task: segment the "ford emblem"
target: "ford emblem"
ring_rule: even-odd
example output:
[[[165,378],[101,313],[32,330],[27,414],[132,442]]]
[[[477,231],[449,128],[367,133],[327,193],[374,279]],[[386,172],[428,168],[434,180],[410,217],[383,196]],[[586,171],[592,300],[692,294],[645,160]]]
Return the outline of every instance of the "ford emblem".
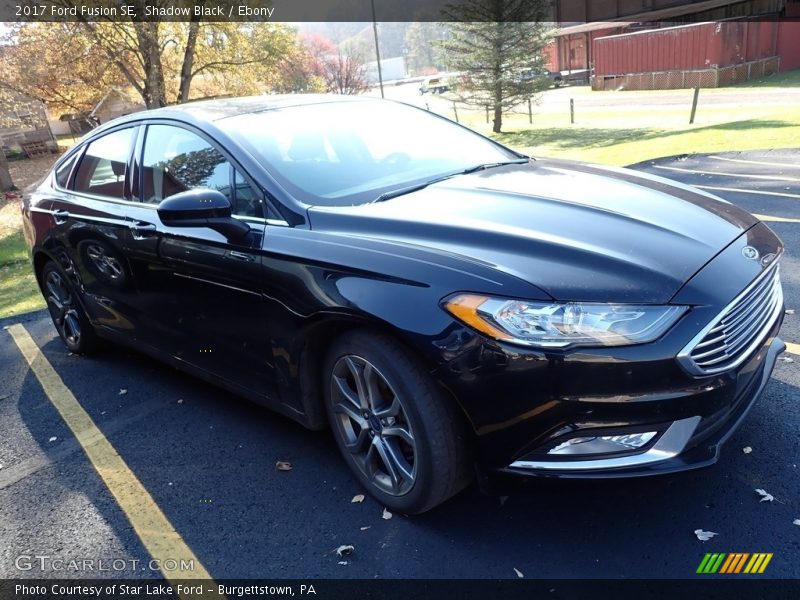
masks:
[[[748,245],[742,249],[742,253],[743,257],[749,260],[758,260],[759,257],[759,253],[757,249],[753,247]]]

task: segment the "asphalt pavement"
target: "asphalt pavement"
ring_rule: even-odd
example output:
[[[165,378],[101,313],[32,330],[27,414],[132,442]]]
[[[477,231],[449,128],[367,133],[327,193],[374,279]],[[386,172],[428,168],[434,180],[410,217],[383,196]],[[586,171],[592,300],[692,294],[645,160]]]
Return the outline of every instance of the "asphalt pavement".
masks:
[[[361,503],[351,501],[363,491],[350,474],[327,433],[311,433],[288,420],[128,350],[112,347],[92,358],[68,354],[44,312],[4,320],[0,325],[23,324],[61,379],[213,578],[499,578],[692,578],[705,553],[713,552],[768,552],[774,555],[762,578],[800,578],[800,504],[800,380],[798,355],[786,354],[796,362],[780,361],[762,398],[724,448],[719,463],[705,470],[655,478],[599,482],[542,482],[507,498],[485,496],[474,486],[433,511],[420,516],[387,515],[368,495]],[[0,578],[51,577],[159,577],[142,540],[46,394],[7,331],[0,334]],[[769,220],[787,245],[782,270],[787,309],[800,305],[800,151],[772,151],[684,157],[649,161],[635,168],[703,187]],[[73,560],[118,560],[119,570],[56,570]],[[787,314],[781,335],[792,344],[800,343],[799,317]],[[352,544],[353,553],[342,559],[334,549]],[[696,529],[718,533],[708,541],[698,540]],[[292,463],[289,471],[276,470],[278,460]],[[755,489],[763,489],[775,498],[764,502]]]

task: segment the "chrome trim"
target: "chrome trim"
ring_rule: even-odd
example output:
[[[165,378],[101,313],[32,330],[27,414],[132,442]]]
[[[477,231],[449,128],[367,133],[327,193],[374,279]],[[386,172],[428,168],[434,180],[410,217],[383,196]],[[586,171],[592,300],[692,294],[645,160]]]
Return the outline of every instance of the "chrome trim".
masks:
[[[700,415],[674,421],[651,448],[641,453],[615,457],[564,461],[560,460],[541,460],[537,461],[523,460],[516,461],[510,464],[508,468],[555,471],[601,470],[645,466],[673,458],[682,452],[701,420]],[[580,437],[587,437],[584,432]]]
[[[267,225],[275,226],[288,227],[289,227],[289,223],[283,220],[277,219],[258,219],[261,221],[265,221]]]
[[[112,225],[130,226],[131,222],[130,220],[122,217],[118,218],[99,217],[90,215],[78,214],[68,211],[64,211],[44,209],[36,207],[30,207],[31,212],[35,212],[48,214],[56,218],[56,213],[63,212],[67,212],[68,214],[67,219],[82,221],[89,221]]]
[[[695,377],[700,377],[717,374],[738,367],[762,344],[783,310],[783,295],[779,271],[779,262],[775,261],[772,265],[751,282],[746,288],[721,310],[719,314],[685,345],[677,355],[678,362],[687,373]],[[720,341],[724,345],[692,357],[692,352],[709,346]],[[696,359],[702,359],[721,352],[723,356],[707,361],[706,367],[698,363]],[[732,322],[728,324],[722,323],[724,319],[744,307],[748,309],[740,314],[735,314]],[[727,354],[727,339],[738,338],[730,342],[734,349],[732,354]],[[751,314],[754,304],[763,309]],[[753,336],[750,342],[743,342],[749,334]],[[705,339],[710,335],[714,336],[712,340]],[[720,367],[712,365],[724,362]],[[726,332],[726,327],[730,327],[730,331]],[[755,289],[755,295],[750,296]]]

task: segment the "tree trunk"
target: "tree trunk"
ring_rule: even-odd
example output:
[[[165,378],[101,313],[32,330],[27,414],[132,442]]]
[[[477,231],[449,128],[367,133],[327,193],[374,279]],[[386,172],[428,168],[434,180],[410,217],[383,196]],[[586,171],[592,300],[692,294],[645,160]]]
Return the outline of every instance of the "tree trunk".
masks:
[[[9,191],[15,189],[13,181],[10,175],[7,159],[4,152],[0,146],[0,192]]]
[[[137,34],[137,41],[144,68],[144,81],[143,98],[148,108],[159,108],[166,105],[165,87],[158,35],[158,23],[148,22],[135,23]]]
[[[502,108],[500,104],[495,104],[494,108],[493,129],[493,133],[501,133],[502,121]]]
[[[179,102],[184,103],[189,100],[190,90],[193,75],[192,71],[196,45],[197,38],[199,30],[199,22],[200,16],[195,19],[194,15],[190,22],[181,71],[180,84]]]

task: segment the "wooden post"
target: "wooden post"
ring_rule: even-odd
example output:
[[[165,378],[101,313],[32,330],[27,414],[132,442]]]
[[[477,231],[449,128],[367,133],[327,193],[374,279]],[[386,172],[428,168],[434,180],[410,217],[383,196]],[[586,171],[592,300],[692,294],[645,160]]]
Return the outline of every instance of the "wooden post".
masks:
[[[457,102],[453,101],[453,108],[455,116],[457,123],[460,123],[457,110],[456,103]]]
[[[690,119],[689,123],[694,125],[700,90],[699,86],[695,88],[694,93]]]
[[[487,104],[486,109],[486,123],[489,124],[489,107]]]
[[[570,98],[570,118],[571,124],[574,124],[575,122],[574,100],[574,99]]]
[[[529,120],[529,124],[532,124],[532,102],[531,98],[528,98],[528,106]]]

